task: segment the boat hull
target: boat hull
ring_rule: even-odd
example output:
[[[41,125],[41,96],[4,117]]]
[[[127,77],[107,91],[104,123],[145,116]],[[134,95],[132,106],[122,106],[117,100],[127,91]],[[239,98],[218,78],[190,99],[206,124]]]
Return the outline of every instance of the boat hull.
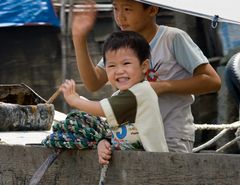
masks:
[[[105,184],[108,185],[237,185],[240,181],[240,170],[239,165],[240,155],[207,153],[190,154],[178,153],[152,153],[141,151],[114,151],[107,174]],[[58,185],[94,185],[98,184],[101,168],[98,162],[97,154],[96,150],[66,150],[58,157],[41,179],[40,184],[49,185],[53,184]],[[0,185],[28,185],[31,178],[34,173],[39,167],[55,150],[38,146],[20,146],[0,145]]]

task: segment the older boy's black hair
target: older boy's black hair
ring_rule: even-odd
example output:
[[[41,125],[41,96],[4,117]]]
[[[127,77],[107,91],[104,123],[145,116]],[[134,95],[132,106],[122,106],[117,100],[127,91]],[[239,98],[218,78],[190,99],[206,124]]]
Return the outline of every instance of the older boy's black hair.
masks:
[[[150,7],[150,6],[154,6],[146,3],[141,2],[141,4],[142,4],[144,9],[146,9]],[[158,14],[160,11],[160,7],[158,7]],[[112,4],[114,0],[111,0]]]
[[[143,4],[143,8],[146,9],[150,7],[150,6],[154,6],[149,4],[143,3],[141,4]],[[156,7],[158,8],[158,14],[160,11],[160,7]]]
[[[106,63],[106,52],[111,51],[116,51],[123,48],[127,48],[132,49],[134,53],[135,53],[141,64],[147,59],[150,59],[150,47],[148,43],[145,39],[144,37],[137,33],[132,31],[120,31],[118,32],[113,32],[107,39],[104,44],[103,49],[103,58],[104,66]]]

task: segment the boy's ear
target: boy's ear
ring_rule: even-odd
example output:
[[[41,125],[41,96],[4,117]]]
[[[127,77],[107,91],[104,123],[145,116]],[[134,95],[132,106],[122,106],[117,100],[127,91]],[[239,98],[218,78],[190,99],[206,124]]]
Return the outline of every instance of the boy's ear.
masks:
[[[150,15],[152,16],[156,16],[159,12],[159,7],[154,6],[150,6],[149,9]]]
[[[141,66],[142,68],[143,73],[145,74],[149,68],[149,59],[146,59],[142,64]]]

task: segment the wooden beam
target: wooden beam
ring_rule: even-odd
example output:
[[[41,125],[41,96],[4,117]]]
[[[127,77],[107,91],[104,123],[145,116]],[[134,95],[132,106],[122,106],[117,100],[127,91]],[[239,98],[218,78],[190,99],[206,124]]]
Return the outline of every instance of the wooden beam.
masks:
[[[237,185],[240,181],[240,167],[239,163],[240,155],[226,154],[203,153],[197,154],[169,153],[153,153],[138,151],[114,151],[112,160],[107,172],[106,183],[108,185],[195,185]],[[41,181],[41,184],[48,185],[54,184],[57,185],[94,185],[98,184],[101,167],[98,163],[97,153],[96,150],[67,150],[60,155],[48,170]],[[27,185],[32,176],[37,169],[54,150],[38,146],[23,146],[17,145],[13,146],[7,145],[0,145],[0,185],[15,184]]]

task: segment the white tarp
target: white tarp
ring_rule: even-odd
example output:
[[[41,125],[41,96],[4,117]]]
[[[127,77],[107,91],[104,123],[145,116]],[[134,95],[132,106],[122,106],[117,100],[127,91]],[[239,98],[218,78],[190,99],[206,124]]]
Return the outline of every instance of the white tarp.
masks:
[[[180,12],[188,14],[213,20],[215,16],[219,17],[218,21],[221,22],[225,22],[237,24],[240,24],[240,0],[136,0],[142,2],[143,2],[154,5],[171,10]]]

